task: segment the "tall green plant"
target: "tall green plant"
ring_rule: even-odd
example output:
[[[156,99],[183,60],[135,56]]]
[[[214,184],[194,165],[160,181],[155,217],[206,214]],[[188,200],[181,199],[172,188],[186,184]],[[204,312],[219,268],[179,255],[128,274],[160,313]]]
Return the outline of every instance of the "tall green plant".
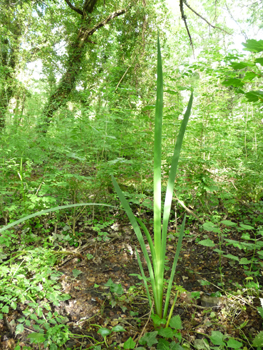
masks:
[[[162,219],[161,196],[161,152],[162,130],[163,100],[163,86],[162,65],[160,45],[158,39],[157,88],[157,94],[155,118],[154,166],[154,242],[152,239],[146,227],[140,220],[135,218],[130,207],[114,177],[112,176],[113,185],[128,216],[133,227],[141,247],[147,263],[153,295],[156,314],[161,318],[167,318],[168,308],[172,284],[181,247],[185,223],[185,216],[182,224],[169,282],[164,308],[163,307],[164,277],[164,265],[166,254],[166,242],[168,225],[171,207],[174,184],[178,163],[180,153],[184,135],[190,114],[193,100],[193,93],[191,93],[190,99],[179,132],[175,146],[167,187],[163,213],[163,222]],[[148,297],[151,308],[152,303],[147,282],[139,255],[136,249],[136,254]],[[152,258],[152,263],[149,257],[143,237],[139,225],[140,225],[144,232],[148,241]],[[171,316],[172,308],[169,316],[167,326]]]

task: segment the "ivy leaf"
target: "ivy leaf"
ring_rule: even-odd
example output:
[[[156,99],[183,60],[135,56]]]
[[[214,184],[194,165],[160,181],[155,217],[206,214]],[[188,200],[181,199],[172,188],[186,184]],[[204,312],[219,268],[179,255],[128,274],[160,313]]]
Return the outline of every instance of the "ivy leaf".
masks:
[[[134,349],[134,348],[136,344],[131,337],[124,343],[124,349]]]
[[[158,334],[165,338],[172,338],[174,334],[173,330],[169,327],[165,328],[161,328],[158,332]]]
[[[179,315],[175,315],[177,316],[172,317],[170,321],[170,327],[171,327],[177,330],[182,328],[182,324],[181,319]]]
[[[158,315],[155,314],[151,316],[151,317],[153,321],[156,326],[160,326],[162,323],[163,325],[167,322],[166,321],[165,319],[161,319]]]
[[[105,328],[100,328],[97,333],[101,334],[103,338],[104,338],[112,333],[111,332],[109,329]]]
[[[170,345],[169,341],[168,341],[164,339],[160,339],[157,346],[157,350],[170,350]]]
[[[151,333],[147,332],[140,340],[139,343],[143,345],[146,344],[147,344],[148,347],[150,347],[154,344],[158,343],[157,339],[156,338],[157,333],[158,335],[158,331],[153,331],[155,332],[149,332]]]
[[[112,330],[112,331],[117,332],[121,332],[126,330],[122,327],[123,326],[117,325],[113,327]]]

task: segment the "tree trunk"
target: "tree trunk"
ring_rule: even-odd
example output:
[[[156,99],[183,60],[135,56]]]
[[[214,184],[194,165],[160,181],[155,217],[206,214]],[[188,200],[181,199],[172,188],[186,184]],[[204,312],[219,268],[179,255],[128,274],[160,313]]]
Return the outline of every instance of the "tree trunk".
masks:
[[[83,55],[86,53],[86,43],[92,43],[89,39],[97,30],[104,26],[113,19],[121,15],[127,11],[130,6],[126,9],[119,10],[114,12],[105,19],[95,25],[92,29],[88,29],[84,27],[80,27],[76,41],[72,45],[70,54],[67,63],[67,70],[64,74],[60,81],[59,85],[55,92],[51,95],[43,111],[44,117],[43,123],[40,127],[42,132],[46,133],[49,123],[51,122],[54,112],[64,105],[65,105],[68,100],[69,95],[74,88],[80,69]],[[82,14],[82,18],[85,19],[87,15],[87,12],[92,12],[97,0],[86,0],[82,10],[75,7],[67,0],[65,0],[71,9],[80,14]]]
[[[3,49],[3,52],[0,58],[0,63],[5,70],[5,74],[4,74],[2,82],[2,86],[3,86],[0,92],[0,130],[4,128],[5,126],[5,116],[10,100],[13,96],[14,92],[14,84],[12,81],[12,74],[14,70],[15,66],[15,56],[14,51],[12,48],[8,50],[7,48],[9,44],[8,38],[3,40],[0,40],[0,43]]]

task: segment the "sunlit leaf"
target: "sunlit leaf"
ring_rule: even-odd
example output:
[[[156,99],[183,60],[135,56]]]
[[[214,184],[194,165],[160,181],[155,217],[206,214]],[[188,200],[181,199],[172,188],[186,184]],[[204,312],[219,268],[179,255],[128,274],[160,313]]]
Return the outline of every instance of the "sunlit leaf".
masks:
[[[208,239],[204,240],[200,240],[202,241],[198,242],[198,244],[208,247],[214,247],[215,245],[215,244],[212,240]]]

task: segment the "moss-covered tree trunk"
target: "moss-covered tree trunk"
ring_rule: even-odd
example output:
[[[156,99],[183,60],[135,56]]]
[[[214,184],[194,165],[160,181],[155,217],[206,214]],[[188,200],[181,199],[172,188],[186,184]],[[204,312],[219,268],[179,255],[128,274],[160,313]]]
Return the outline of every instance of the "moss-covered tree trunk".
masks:
[[[113,19],[125,13],[129,8],[119,10],[114,12],[91,28],[87,28],[90,22],[90,16],[87,14],[91,14],[98,0],[86,0],[82,9],[77,8],[71,4],[68,0],[65,0],[70,8],[82,16],[82,20],[81,23],[86,23],[79,28],[77,37],[75,41],[71,46],[68,60],[66,65],[67,69],[62,77],[56,90],[50,97],[43,111],[44,119],[43,123],[41,126],[41,131],[46,132],[49,124],[53,117],[54,113],[68,101],[69,95],[74,88],[81,67],[82,59],[87,50],[87,44],[91,45],[95,44],[89,38],[99,29],[104,26]]]

